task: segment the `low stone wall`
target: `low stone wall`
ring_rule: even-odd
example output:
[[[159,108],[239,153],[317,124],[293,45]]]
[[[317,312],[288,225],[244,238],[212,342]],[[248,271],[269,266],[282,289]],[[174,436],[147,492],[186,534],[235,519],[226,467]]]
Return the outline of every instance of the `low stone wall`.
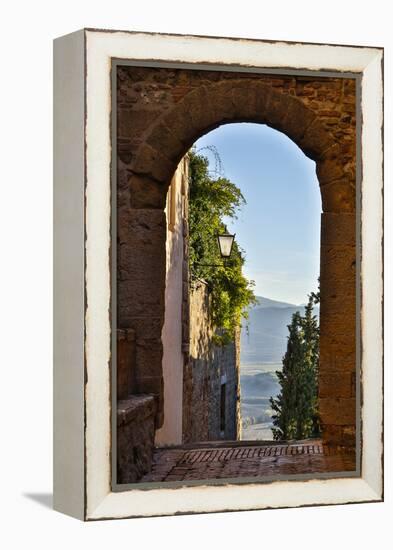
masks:
[[[154,395],[136,394],[138,389],[135,375],[136,357],[135,331],[131,329],[118,329],[117,334],[117,483],[132,483],[137,481],[151,469],[151,465],[154,445],[155,425],[155,416],[157,408],[157,400]]]
[[[151,471],[152,460],[154,445],[156,402],[154,396],[148,395],[133,395],[126,399],[118,401],[117,412],[117,483],[132,483],[138,481],[142,476]]]
[[[239,370],[240,366],[239,345],[239,334],[235,335],[234,341],[225,346],[218,346],[213,343],[214,328],[211,323],[209,311],[210,305],[208,286],[202,281],[195,281],[190,292],[189,304],[190,318],[190,347],[188,359],[185,365],[183,401],[183,442],[188,443],[202,441],[214,441],[222,439],[233,440],[240,439],[240,419]]]

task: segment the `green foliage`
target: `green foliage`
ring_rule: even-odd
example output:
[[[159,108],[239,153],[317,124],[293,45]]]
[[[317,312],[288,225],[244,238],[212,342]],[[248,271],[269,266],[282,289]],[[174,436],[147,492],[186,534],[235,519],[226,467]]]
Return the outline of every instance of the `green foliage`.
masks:
[[[318,437],[320,433],[317,405],[318,373],[319,359],[319,327],[316,316],[312,313],[314,304],[319,303],[319,292],[310,294],[308,303],[302,316],[298,311],[293,314],[291,323],[288,327],[289,331],[287,350],[283,358],[283,370],[277,372],[281,390],[277,398],[270,398],[270,403],[275,415],[273,415],[273,436],[275,440],[305,439],[311,437]]]
[[[237,210],[246,202],[240,190],[233,182],[223,177],[212,178],[209,174],[209,163],[207,158],[191,150],[189,156],[189,251],[190,271],[192,276],[203,279],[208,283],[211,293],[211,313],[214,326],[221,329],[215,338],[217,344],[225,344],[233,339],[235,328],[241,326],[241,317],[247,317],[247,308],[256,301],[252,288],[253,282],[246,279],[241,271],[244,263],[244,253],[235,241],[233,245],[231,257],[224,262],[220,255],[216,234],[226,232],[223,217],[235,219]]]

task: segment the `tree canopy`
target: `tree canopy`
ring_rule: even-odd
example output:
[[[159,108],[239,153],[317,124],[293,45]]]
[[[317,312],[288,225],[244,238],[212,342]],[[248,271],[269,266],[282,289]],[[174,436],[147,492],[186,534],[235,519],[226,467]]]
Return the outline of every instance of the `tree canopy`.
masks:
[[[245,260],[244,251],[234,241],[231,257],[224,262],[220,255],[217,240],[217,235],[226,231],[224,218],[235,219],[238,210],[245,204],[245,200],[240,190],[235,184],[225,177],[212,177],[209,172],[209,161],[206,157],[192,150],[189,154],[189,257],[191,276],[205,280],[209,286],[211,293],[211,313],[214,326],[221,329],[220,335],[216,334],[216,342],[224,344],[232,340],[236,327],[240,327],[242,318],[246,318],[248,307],[255,302],[255,296],[253,290],[253,282],[248,280],[241,271]]]

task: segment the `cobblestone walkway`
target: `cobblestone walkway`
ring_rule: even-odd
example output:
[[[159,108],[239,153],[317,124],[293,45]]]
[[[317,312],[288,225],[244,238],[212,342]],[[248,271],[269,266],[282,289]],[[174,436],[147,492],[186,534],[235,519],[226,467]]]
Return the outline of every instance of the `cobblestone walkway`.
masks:
[[[281,445],[253,444],[211,445],[195,448],[171,448],[155,449],[152,472],[144,476],[141,481],[146,482],[196,480],[248,477],[257,477],[298,474],[351,471],[355,470],[355,458],[353,453],[341,452],[329,447],[323,446],[319,440],[299,443]]]

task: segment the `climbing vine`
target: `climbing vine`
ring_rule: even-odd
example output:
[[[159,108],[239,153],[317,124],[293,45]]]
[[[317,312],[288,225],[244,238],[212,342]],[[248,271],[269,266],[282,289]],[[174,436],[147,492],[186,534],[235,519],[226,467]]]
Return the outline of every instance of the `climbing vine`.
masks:
[[[244,252],[235,241],[230,259],[223,261],[220,255],[217,243],[217,234],[226,232],[224,218],[235,219],[239,209],[245,204],[245,200],[239,188],[227,178],[216,174],[212,176],[209,170],[209,161],[206,157],[192,150],[189,155],[189,187],[190,191],[189,202],[189,252],[190,270],[192,277],[203,279],[208,283],[211,294],[211,315],[214,326],[220,329],[215,336],[216,343],[223,345],[232,340],[236,328],[241,326],[242,318],[247,318],[249,307],[256,302],[253,287],[254,283],[246,278],[242,271],[245,259]]]

